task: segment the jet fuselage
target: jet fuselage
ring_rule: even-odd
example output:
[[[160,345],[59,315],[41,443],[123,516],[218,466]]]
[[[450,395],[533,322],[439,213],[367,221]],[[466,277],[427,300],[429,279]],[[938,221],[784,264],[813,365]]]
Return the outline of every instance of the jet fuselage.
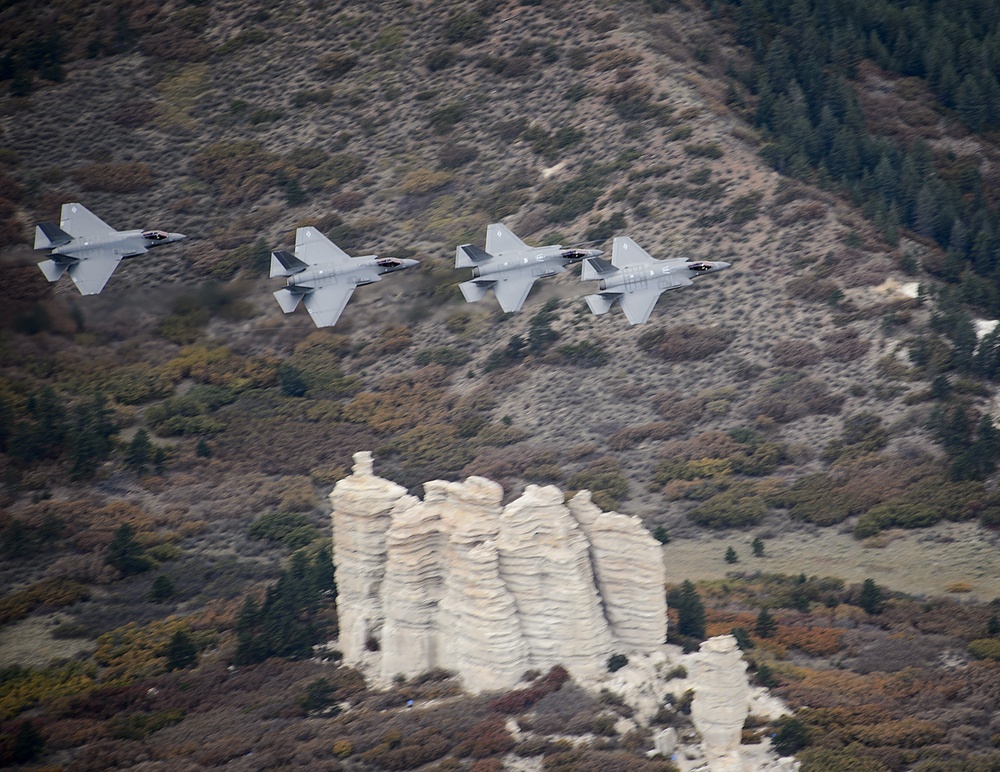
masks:
[[[652,264],[643,264],[626,266],[600,280],[599,289],[603,291],[613,291],[617,289],[625,289],[630,290],[643,289],[651,284],[661,290],[675,289],[685,285],[684,279],[689,280],[698,276],[728,268],[731,264],[721,261],[688,261],[679,259],[662,261]]]
[[[361,286],[373,283],[372,272],[380,275],[393,272],[418,265],[419,261],[410,259],[382,258],[373,255],[351,258],[352,264],[347,268],[331,262],[330,267],[314,267],[286,277],[286,287],[291,288],[311,289],[340,283],[357,286]]]
[[[150,247],[181,241],[185,238],[185,234],[154,231],[133,230],[114,233],[98,238],[75,238],[68,243],[51,249],[50,256],[59,256],[85,260],[91,253],[108,254],[128,258],[143,254]]]

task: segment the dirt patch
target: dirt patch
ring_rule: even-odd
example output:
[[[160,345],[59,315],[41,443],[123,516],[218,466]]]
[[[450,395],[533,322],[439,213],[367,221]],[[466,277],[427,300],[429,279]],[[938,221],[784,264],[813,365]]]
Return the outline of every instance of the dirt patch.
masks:
[[[18,623],[9,625],[0,630],[0,667],[15,665],[26,667],[43,667],[57,660],[66,660],[74,658],[83,653],[91,653],[95,648],[95,642],[85,639],[55,639],[50,635],[53,628],[68,620],[62,615],[54,614],[28,618]]]
[[[876,546],[868,545],[834,529],[820,529],[812,534],[801,532],[765,539],[765,557],[755,558],[751,550],[752,533],[733,533],[674,540],[663,548],[668,581],[719,579],[731,572],[764,572],[838,577],[849,583],[858,583],[869,577],[881,586],[914,595],[945,595],[953,583],[967,582],[971,590],[958,596],[979,601],[989,601],[1000,596],[1000,554],[997,534],[972,523],[945,523],[927,529],[886,533]],[[739,563],[727,564],[723,556],[730,545],[739,555]]]

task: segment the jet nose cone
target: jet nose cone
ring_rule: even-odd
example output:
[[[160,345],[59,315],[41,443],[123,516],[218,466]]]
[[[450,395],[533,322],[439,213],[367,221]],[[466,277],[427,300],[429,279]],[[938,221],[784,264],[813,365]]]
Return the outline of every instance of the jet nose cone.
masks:
[[[173,242],[178,242],[183,240],[187,238],[186,234],[176,233],[171,233],[169,239]]]
[[[587,257],[599,257],[604,254],[604,251],[599,249],[588,249],[587,252]]]
[[[731,263],[722,261],[718,261],[714,264],[717,270],[722,270],[731,267]]]
[[[403,268],[411,268],[416,267],[420,265],[420,261],[415,259],[402,259]]]

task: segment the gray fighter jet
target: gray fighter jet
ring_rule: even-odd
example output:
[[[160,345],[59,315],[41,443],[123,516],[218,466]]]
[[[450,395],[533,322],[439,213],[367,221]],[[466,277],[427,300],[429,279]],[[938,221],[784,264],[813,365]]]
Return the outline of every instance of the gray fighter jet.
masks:
[[[296,230],[295,254],[285,251],[272,252],[270,268],[270,278],[281,276],[287,278],[286,286],[273,294],[285,313],[292,313],[302,300],[317,327],[331,326],[336,323],[357,286],[380,281],[380,275],[416,266],[420,262],[412,259],[382,258],[374,255],[352,258],[330,241],[314,227],[303,227]]]
[[[490,224],[487,231],[485,250],[471,244],[459,245],[456,250],[456,268],[473,268],[473,280],[458,285],[468,303],[483,299],[488,289],[492,288],[503,311],[508,313],[520,310],[535,280],[562,272],[573,262],[600,256],[604,252],[593,249],[580,249],[558,245],[534,247],[528,246],[502,224]]]
[[[186,237],[182,234],[155,230],[117,231],[79,203],[67,203],[62,206],[60,224],[47,222],[36,225],[34,248],[50,250],[47,258],[38,265],[50,282],[55,282],[66,272],[83,295],[99,294],[121,260],[146,253],[149,247],[180,241]]]
[[[695,277],[730,267],[730,263],[719,261],[689,261],[683,258],[658,260],[653,258],[629,237],[615,237],[613,244],[611,263],[599,258],[587,258],[583,265],[581,276],[582,281],[599,281],[599,292],[585,298],[593,314],[604,314],[619,300],[626,316],[632,325],[645,323],[662,292],[690,285]]]

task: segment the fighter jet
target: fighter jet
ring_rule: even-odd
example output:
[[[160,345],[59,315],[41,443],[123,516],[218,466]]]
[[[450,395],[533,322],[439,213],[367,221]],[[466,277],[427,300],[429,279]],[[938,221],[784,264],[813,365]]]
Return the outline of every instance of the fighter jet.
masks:
[[[604,314],[619,300],[626,316],[632,325],[645,323],[662,292],[690,285],[695,277],[730,267],[730,263],[719,261],[689,261],[683,258],[657,260],[652,257],[629,237],[615,237],[613,244],[611,263],[599,258],[587,258],[582,266],[581,280],[586,281],[599,281],[600,292],[586,297],[586,302],[594,314]]]
[[[558,245],[534,247],[528,246],[502,224],[490,224],[487,231],[485,250],[471,244],[459,245],[456,250],[456,268],[473,268],[473,279],[459,285],[467,302],[475,302],[483,298],[488,289],[492,288],[504,312],[510,313],[520,310],[535,280],[562,272],[571,263],[588,258],[597,258],[604,252],[594,249],[580,249]]]
[[[357,286],[380,281],[380,275],[416,266],[420,262],[412,259],[382,258],[374,255],[352,258],[330,241],[314,227],[303,227],[296,230],[295,254],[285,251],[272,252],[269,277],[287,277],[287,286],[273,293],[285,314],[292,313],[302,300],[317,327],[331,326],[336,323]]]
[[[117,231],[79,203],[67,203],[62,206],[60,224],[46,222],[36,225],[34,250],[49,249],[48,259],[39,262],[39,267],[50,282],[54,282],[67,272],[83,296],[100,293],[121,260],[146,253],[149,247],[181,241],[186,235],[158,230],[141,230]]]

